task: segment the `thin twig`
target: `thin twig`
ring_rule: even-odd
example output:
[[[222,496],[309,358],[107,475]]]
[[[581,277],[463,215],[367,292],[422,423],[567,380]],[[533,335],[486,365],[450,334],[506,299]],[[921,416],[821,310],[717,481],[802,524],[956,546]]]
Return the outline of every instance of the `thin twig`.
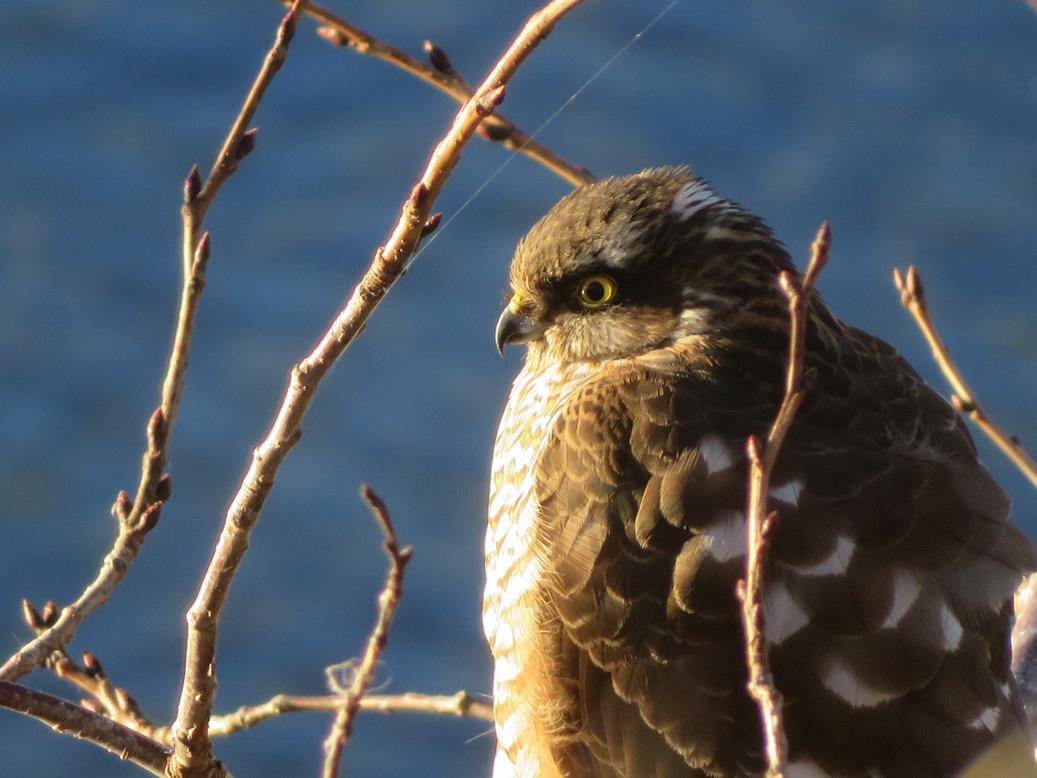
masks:
[[[352,733],[353,720],[360,709],[361,700],[373,681],[377,665],[387,643],[389,630],[402,594],[403,578],[406,566],[412,555],[411,547],[400,547],[388,510],[383,500],[368,486],[364,485],[360,492],[370,508],[384,535],[384,547],[389,560],[389,570],[385,585],[379,597],[379,610],[376,623],[368,639],[364,653],[352,676],[351,684],[340,700],[336,715],[324,744],[325,756],[323,767],[323,778],[334,778],[338,775],[342,752]]]
[[[95,654],[84,653],[82,663],[78,663],[62,648],[47,658],[47,666],[54,674],[90,697],[79,702],[82,707],[105,716],[130,729],[165,745],[172,744],[172,727],[156,725],[144,715],[135,699],[123,688],[112,683]],[[293,695],[279,694],[260,704],[244,706],[229,714],[213,716],[209,723],[209,738],[224,737],[258,725],[272,718],[294,712],[336,713],[343,706],[343,694],[315,695]],[[414,713],[473,718],[492,721],[492,705],[481,701],[463,689],[452,695],[433,695],[411,692],[393,695],[363,695],[359,700],[359,710],[387,714]],[[27,619],[34,628],[42,629],[46,616],[52,610],[50,602],[41,615],[27,602],[23,602]]]
[[[325,25],[317,30],[321,38],[333,45],[349,48],[361,54],[369,55],[400,69],[435,87],[461,104],[469,100],[475,92],[464,78],[454,70],[442,49],[427,41],[424,45],[432,64],[427,64],[346,21],[314,2],[305,0],[302,11]],[[495,114],[486,118],[477,133],[488,141],[500,143],[504,148],[517,151],[538,163],[575,187],[592,182],[596,179],[586,168],[572,164],[533,139],[514,124],[501,116]]]
[[[504,85],[561,18],[578,5],[582,0],[552,0],[532,17],[471,98],[459,111],[446,135],[435,148],[418,184],[414,187],[385,246],[376,251],[372,263],[311,353],[292,369],[289,386],[267,436],[255,450],[249,468],[227,512],[221,534],[187,618],[188,632],[184,678],[174,730],[174,753],[169,770],[174,777],[211,775],[213,770],[212,746],[207,734],[215,692],[215,649],[217,624],[232,581],[246,551],[250,533],[270,491],[280,464],[299,438],[303,418],[323,377],[357,336],[374,310],[403,272],[422,236],[428,233],[430,209],[480,122],[504,99]]]
[[[50,653],[68,644],[83,621],[106,601],[132,565],[146,535],[157,523],[163,503],[171,496],[171,478],[164,471],[168,450],[184,389],[190,347],[199,304],[206,281],[206,268],[210,250],[209,234],[200,234],[205,213],[219,190],[254,144],[254,137],[243,129],[254,114],[266,85],[280,64],[269,59],[264,67],[270,74],[257,80],[244,105],[204,186],[200,182],[196,166],[185,180],[182,213],[182,287],[173,342],[162,387],[160,404],[147,423],[147,448],[142,459],[141,475],[133,501],[121,490],[111,510],[119,525],[119,531],[95,578],[73,603],[64,608],[54,622],[9,658],[0,670],[0,679],[16,681],[44,661]],[[290,38],[290,28],[283,24],[278,38]]]
[[[742,603],[742,617],[746,638],[746,659],[749,672],[748,690],[761,711],[769,778],[780,778],[787,773],[787,743],[784,729],[782,696],[775,686],[769,663],[764,628],[763,593],[769,540],[777,522],[777,512],[765,513],[771,474],[790,426],[804,398],[808,381],[804,372],[805,336],[809,318],[809,306],[817,278],[827,261],[830,242],[830,228],[825,222],[819,230],[812,245],[810,261],[801,282],[797,283],[792,274],[784,271],[778,279],[788,302],[790,323],[789,352],[783,401],[763,443],[754,435],[747,440],[747,452],[750,464],[747,516],[748,548],[746,578],[739,582],[738,592]]]
[[[1015,436],[1006,433],[986,415],[936,330],[931,320],[921,279],[914,266],[909,266],[905,277],[899,269],[894,269],[894,282],[900,294],[901,305],[912,315],[931,349],[934,359],[953,391],[950,399],[958,411],[972,420],[1017,468],[1037,487],[1037,462],[1029,454]]]
[[[477,700],[464,690],[452,695],[429,695],[410,692],[397,695],[365,695],[359,699],[360,711],[389,714],[412,713],[466,717],[492,721],[492,705]],[[210,723],[209,730],[210,737],[221,737],[252,727],[272,718],[289,713],[300,712],[312,712],[333,713],[341,709],[344,697],[338,693],[333,695],[306,696],[278,695],[259,705],[243,707],[232,713],[222,716],[214,716]]]
[[[53,696],[15,683],[0,680],[0,707],[23,713],[48,725],[57,732],[90,742],[159,776],[163,776],[169,752],[163,745],[120,724],[113,721],[107,717]]]

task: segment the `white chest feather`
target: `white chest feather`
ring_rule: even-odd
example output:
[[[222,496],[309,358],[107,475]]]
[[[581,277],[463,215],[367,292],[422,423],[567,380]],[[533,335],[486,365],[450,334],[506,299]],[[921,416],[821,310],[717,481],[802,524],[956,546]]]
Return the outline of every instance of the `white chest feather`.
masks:
[[[558,414],[571,392],[589,376],[590,368],[549,366],[537,368],[531,359],[516,378],[499,427],[494,449],[485,550],[487,583],[484,594],[483,625],[495,662],[494,684],[495,720],[499,749],[494,768],[494,778],[537,777],[551,774],[540,751],[537,729],[546,700],[542,700],[542,670],[538,655],[536,618],[541,567],[535,548],[538,509],[534,494],[536,466]]]

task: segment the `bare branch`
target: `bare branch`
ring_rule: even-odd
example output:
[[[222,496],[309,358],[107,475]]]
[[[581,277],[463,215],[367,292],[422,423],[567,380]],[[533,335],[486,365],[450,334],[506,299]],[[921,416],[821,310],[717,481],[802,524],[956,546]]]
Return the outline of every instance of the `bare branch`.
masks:
[[[323,769],[323,778],[334,778],[338,775],[342,752],[352,733],[353,720],[360,709],[361,700],[373,680],[378,663],[387,643],[389,630],[401,597],[404,572],[413,550],[409,547],[400,548],[388,509],[379,496],[369,486],[363,485],[361,492],[382,530],[385,538],[384,547],[390,563],[389,571],[385,585],[379,597],[379,611],[376,623],[370,635],[363,655],[353,675],[351,684],[340,701],[336,716],[324,744],[325,758]]]
[[[398,695],[364,695],[359,700],[359,711],[389,714],[416,713],[474,718],[492,722],[492,705],[475,699],[465,690],[450,696],[440,696],[415,693],[406,693]],[[318,696],[302,696],[278,695],[259,705],[243,707],[233,713],[222,716],[214,716],[210,723],[209,732],[210,737],[221,737],[252,727],[272,718],[289,713],[300,712],[334,713],[342,709],[343,695],[335,694]]]
[[[468,102],[460,109],[446,135],[435,148],[425,170],[403,207],[395,228],[348,299],[311,353],[291,370],[290,384],[267,436],[255,450],[250,466],[226,515],[224,526],[196,597],[188,613],[188,639],[184,678],[174,730],[174,754],[168,771],[174,776],[207,776],[216,774],[208,731],[215,689],[215,651],[217,623],[233,578],[247,549],[248,539],[274,481],[281,462],[300,437],[301,422],[321,380],[362,329],[367,320],[403,272],[425,230],[430,209],[481,120],[503,100],[505,83],[560,19],[582,0],[553,0],[532,17]]]
[[[39,691],[6,681],[0,681],[0,706],[29,716],[45,723],[57,732],[93,743],[116,755],[121,759],[130,761],[157,776],[163,776],[169,751],[159,743],[111,720],[105,716]]]
[[[746,442],[750,468],[747,514],[748,549],[746,578],[739,582],[738,592],[742,605],[742,617],[746,638],[746,659],[749,672],[748,690],[760,709],[763,726],[769,778],[781,778],[787,770],[787,744],[783,722],[783,702],[771,674],[764,632],[763,589],[769,542],[777,521],[777,512],[765,513],[771,474],[788,431],[805,395],[808,378],[804,372],[805,338],[810,300],[818,277],[827,261],[830,243],[830,227],[825,222],[820,228],[812,245],[811,258],[801,283],[797,283],[792,274],[784,271],[779,278],[781,287],[788,300],[790,323],[790,340],[783,400],[764,442],[753,436]]]
[[[914,266],[909,266],[906,276],[898,269],[894,269],[894,281],[899,292],[902,306],[910,312],[932,350],[934,359],[953,391],[950,399],[958,411],[972,420],[1017,468],[1037,487],[1037,463],[1024,448],[1016,437],[1006,433],[988,417],[950,355],[949,351],[932,324],[921,279]]]
[[[303,3],[303,12],[325,25],[317,30],[321,38],[333,45],[349,48],[359,53],[369,55],[394,66],[433,86],[463,105],[475,93],[462,76],[454,70],[444,51],[427,40],[424,46],[431,62],[427,64],[384,42],[369,33],[342,19],[316,3],[308,1]],[[513,123],[498,115],[492,115],[478,129],[478,134],[487,141],[498,142],[506,149],[518,151],[574,186],[578,186],[595,181],[594,176],[585,168],[568,162],[529,136]]]
[[[210,251],[209,235],[200,233],[206,211],[222,186],[254,146],[256,132],[246,129],[257,109],[265,91],[283,62],[288,43],[293,35],[297,12],[292,11],[281,23],[275,44],[267,56],[203,186],[196,167],[192,168],[184,184],[184,203],[181,209],[183,282],[174,339],[161,392],[161,403],[150,418],[147,429],[148,446],[142,460],[142,473],[133,502],[121,491],[113,507],[113,513],[119,522],[119,532],[97,575],[75,602],[63,609],[58,619],[47,629],[9,658],[0,670],[0,678],[14,682],[45,660],[47,655],[70,642],[81,622],[106,601],[132,565],[146,534],[157,523],[163,503],[169,498],[171,481],[168,474],[163,474],[168,448],[183,392],[191,340],[200,299],[205,286],[205,273]]]

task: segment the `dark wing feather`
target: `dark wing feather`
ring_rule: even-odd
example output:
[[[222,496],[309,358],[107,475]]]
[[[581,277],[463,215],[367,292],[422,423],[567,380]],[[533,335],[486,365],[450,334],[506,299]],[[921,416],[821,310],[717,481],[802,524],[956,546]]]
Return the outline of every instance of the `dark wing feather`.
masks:
[[[1034,549],[1008,522],[1009,501],[978,462],[960,418],[885,345],[849,330],[860,346],[840,355],[842,363],[823,363],[818,385],[798,418],[774,476],[770,507],[779,511],[779,526],[767,575],[766,620],[774,672],[785,698],[791,759],[832,775],[945,776],[964,766],[1000,736],[1019,727],[1020,715],[1006,655],[1012,593],[1023,572],[1035,568]],[[585,386],[568,404],[538,465],[537,498],[541,507],[540,550],[547,564],[546,591],[560,655],[559,670],[577,691],[557,750],[570,751],[573,776],[622,776],[753,775],[763,770],[758,712],[746,695],[743,638],[734,591],[744,569],[745,436],[765,430],[775,402],[722,392],[723,383],[628,368]]]

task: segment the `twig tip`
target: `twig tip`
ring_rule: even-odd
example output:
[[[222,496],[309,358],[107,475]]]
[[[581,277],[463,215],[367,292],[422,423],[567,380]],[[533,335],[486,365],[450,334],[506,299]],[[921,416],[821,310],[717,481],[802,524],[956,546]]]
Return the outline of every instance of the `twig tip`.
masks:
[[[423,48],[427,56],[429,63],[434,70],[444,75],[453,77],[457,75],[456,71],[444,50],[430,40],[425,40],[423,44]]]
[[[191,204],[199,195],[201,188],[201,180],[198,165],[193,164],[184,182],[183,191],[183,200],[184,204]]]
[[[45,626],[42,617],[27,598],[22,598],[22,607],[23,617],[29,627],[35,631],[41,631]]]

